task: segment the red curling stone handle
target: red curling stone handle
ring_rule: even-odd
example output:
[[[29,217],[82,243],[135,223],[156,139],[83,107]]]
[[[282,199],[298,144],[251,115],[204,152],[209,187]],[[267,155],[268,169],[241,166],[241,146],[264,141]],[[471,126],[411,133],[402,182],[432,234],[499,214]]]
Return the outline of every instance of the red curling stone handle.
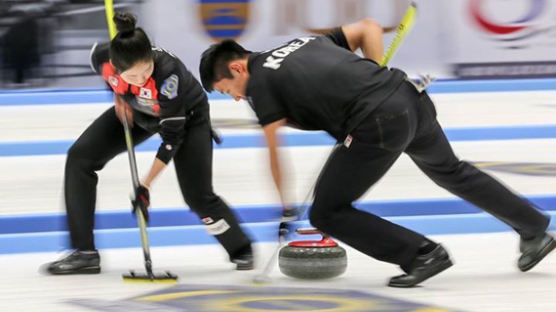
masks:
[[[290,242],[287,246],[298,247],[321,248],[332,247],[336,247],[339,245],[325,234],[319,230],[315,228],[298,228],[295,232],[301,235],[313,235],[317,234],[322,235],[322,239],[320,240],[295,241]]]
[[[296,233],[302,235],[308,235],[319,234],[325,236],[321,231],[315,228],[298,228],[297,230],[296,228]]]

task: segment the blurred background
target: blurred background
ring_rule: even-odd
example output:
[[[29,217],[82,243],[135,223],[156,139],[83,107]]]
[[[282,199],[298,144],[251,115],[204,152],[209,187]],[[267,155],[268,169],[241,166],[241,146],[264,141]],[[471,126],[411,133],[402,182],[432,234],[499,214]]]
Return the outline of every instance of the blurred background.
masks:
[[[56,259],[68,245],[63,187],[66,153],[82,132],[101,114],[113,106],[113,94],[90,67],[89,52],[95,42],[109,41],[104,0],[0,0],[0,267],[5,268],[0,283],[0,311],[84,311],[62,301],[86,298],[109,306],[136,296],[147,289],[121,286],[121,273],[143,266],[136,220],[130,212],[129,195],[132,189],[127,154],[118,155],[99,172],[94,239],[103,256],[103,275],[50,278],[37,274],[38,266]],[[459,158],[476,164],[540,207],[552,217],[551,230],[556,228],[556,0],[417,0],[419,18],[388,65],[405,70],[412,77],[427,73],[439,79],[427,89],[436,106],[440,123]],[[353,289],[465,311],[497,312],[556,311],[553,281],[556,274],[556,256],[544,260],[536,273],[524,275],[515,271],[519,240],[510,231],[509,227],[443,189],[426,177],[406,155],[402,155],[385,177],[356,203],[356,207],[445,242],[458,264],[426,287],[397,292],[383,287],[386,278],[399,274],[396,267],[372,261],[351,249],[346,277],[309,285],[313,288],[325,287]],[[316,33],[368,17],[378,20],[385,29],[384,47],[391,45],[397,25],[408,7],[410,0],[113,0],[114,9],[134,13],[154,44],[177,55],[196,77],[200,55],[211,43],[233,37],[250,50],[267,50],[296,37]],[[212,124],[222,136],[223,144],[214,148],[213,181],[215,191],[230,204],[260,249],[260,263],[266,262],[275,243],[280,202],[268,166],[264,137],[247,102],[236,103],[228,95],[209,94]],[[217,246],[195,214],[186,207],[178,185],[175,170],[168,168],[157,180],[151,191],[149,238],[157,268],[166,268],[183,277],[183,283],[200,284],[245,283],[229,269],[225,253]],[[303,206],[335,142],[325,132],[303,132],[287,128],[282,131],[285,145],[282,149],[286,170],[284,178],[293,202]],[[147,173],[161,140],[155,135],[136,148],[140,177]],[[273,277],[283,287],[304,286],[303,282],[284,277],[276,267]]]
[[[440,78],[548,77],[556,75],[556,0],[427,0],[418,2],[419,16],[414,28],[390,65],[404,69],[411,75],[428,73]],[[408,4],[408,0],[136,0],[118,0],[113,4],[116,10],[130,11],[138,16],[138,24],[145,29],[155,44],[164,48],[181,58],[189,69],[196,75],[200,53],[211,43],[227,38],[235,38],[251,50],[265,50],[300,35],[316,33],[366,17],[377,19],[386,30],[385,43],[386,48]],[[87,87],[102,86],[102,82],[92,74],[89,64],[88,53],[94,42],[108,41],[108,35],[103,0],[1,0],[0,5],[0,84],[2,89]]]
[[[52,88],[65,87],[100,86],[98,78],[94,77],[89,62],[89,53],[93,43],[108,40],[104,0],[0,0],[0,11],[0,81],[2,89],[12,89],[46,87]],[[114,7],[118,9],[130,11],[140,15],[140,1],[120,0]]]

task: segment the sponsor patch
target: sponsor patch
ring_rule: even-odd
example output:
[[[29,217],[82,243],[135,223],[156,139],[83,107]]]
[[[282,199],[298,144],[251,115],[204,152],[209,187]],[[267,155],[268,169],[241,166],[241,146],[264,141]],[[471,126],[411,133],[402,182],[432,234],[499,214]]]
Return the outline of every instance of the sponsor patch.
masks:
[[[172,145],[170,144],[166,144],[165,146],[166,150],[171,151],[172,149]]]
[[[228,223],[223,219],[221,219],[211,224],[207,224],[206,227],[208,233],[212,235],[218,235],[222,234],[227,231],[230,227]]]
[[[137,103],[141,106],[151,107],[152,106],[158,104],[158,101],[156,100],[148,99],[137,96],[136,97]]]
[[[178,91],[178,87],[179,79],[177,75],[173,74],[165,80],[161,88],[161,93],[167,97],[169,99],[173,99],[177,97]]]
[[[206,217],[202,219],[202,222],[206,224],[208,224],[213,223],[213,219],[210,217]]]

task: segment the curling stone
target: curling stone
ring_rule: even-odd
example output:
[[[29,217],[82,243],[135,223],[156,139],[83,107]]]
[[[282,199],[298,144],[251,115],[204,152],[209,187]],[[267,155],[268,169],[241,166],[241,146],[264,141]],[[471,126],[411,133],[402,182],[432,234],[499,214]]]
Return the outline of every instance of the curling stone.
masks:
[[[303,279],[322,279],[335,277],[344,273],[347,267],[347,258],[345,249],[341,247],[329,237],[318,230],[313,228],[297,229],[297,233],[303,235],[318,234],[322,235],[322,240],[293,241],[281,248],[279,254],[279,267],[281,272],[286,275],[291,277]]]

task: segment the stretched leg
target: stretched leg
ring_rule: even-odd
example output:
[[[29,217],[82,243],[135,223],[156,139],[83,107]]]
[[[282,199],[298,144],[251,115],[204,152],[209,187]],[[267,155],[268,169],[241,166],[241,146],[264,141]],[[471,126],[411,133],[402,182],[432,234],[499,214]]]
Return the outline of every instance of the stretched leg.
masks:
[[[421,106],[421,123],[418,134],[406,151],[421,170],[439,185],[454,194],[470,202],[493,215],[510,226],[521,236],[520,245],[521,256],[518,261],[518,268],[522,271],[529,271],[556,247],[556,241],[550,235],[545,232],[548,227],[550,219],[539,211],[529,202],[515,194],[495,179],[468,163],[460,160],[454,154],[450,145],[437,121],[434,106],[427,95],[423,95]]]
[[[115,114],[114,106],[106,111],[93,122],[69,149],[67,156],[65,168],[65,199],[67,214],[67,218],[70,234],[72,247],[79,250],[95,250],[93,234],[94,215],[96,200],[96,189],[98,178],[96,172],[102,169],[108,161],[126,149],[122,125]],[[135,145],[139,144],[152,135],[140,127],[136,126],[131,129]]]
[[[251,254],[251,241],[240,227],[237,219],[227,204],[218,196],[214,193],[212,183],[212,156],[213,148],[210,124],[207,106],[206,111],[196,112],[195,117],[188,122],[185,139],[174,157],[175,167],[181,190],[187,204],[200,218],[206,226],[208,232],[216,238],[226,250],[232,261],[238,263],[238,269],[252,269],[252,262],[243,264],[239,262],[240,258],[247,253]]]
[[[549,222],[549,218],[540,213],[533,205],[515,194],[495,179],[468,163],[457,158],[435,117],[434,107],[431,101],[425,95],[421,104],[422,116],[420,121],[422,130],[405,151],[423,172],[439,185],[454,194],[470,202],[493,215],[512,227],[525,239],[529,239],[545,232]]]

